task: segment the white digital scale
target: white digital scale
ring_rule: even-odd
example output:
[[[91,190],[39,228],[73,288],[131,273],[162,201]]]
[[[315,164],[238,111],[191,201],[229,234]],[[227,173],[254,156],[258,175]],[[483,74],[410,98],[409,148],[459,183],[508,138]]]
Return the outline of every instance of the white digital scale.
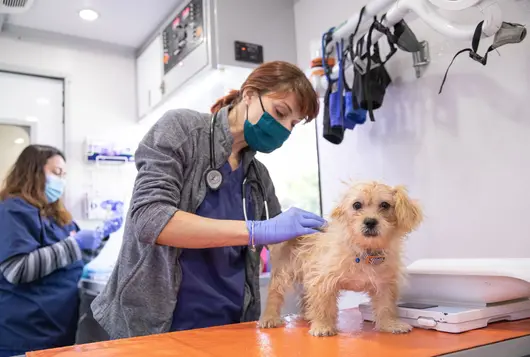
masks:
[[[403,287],[397,313],[401,320],[415,327],[455,333],[486,327],[490,323],[500,321],[509,321],[530,318],[530,259],[524,258],[516,259],[428,259],[416,261],[407,267],[408,276],[407,285]],[[359,308],[364,320],[373,321],[370,303],[360,303]]]

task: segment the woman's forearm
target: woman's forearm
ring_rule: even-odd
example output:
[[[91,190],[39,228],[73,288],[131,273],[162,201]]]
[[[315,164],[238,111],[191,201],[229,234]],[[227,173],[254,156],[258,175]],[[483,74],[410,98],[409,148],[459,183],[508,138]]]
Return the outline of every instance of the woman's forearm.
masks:
[[[190,248],[194,249],[233,246],[244,246],[249,244],[249,235],[245,221],[221,220],[206,218],[193,214],[182,211],[177,211],[173,216],[165,227],[161,232],[156,241],[157,244],[181,248]]]
[[[0,264],[0,273],[4,275],[5,279],[12,284],[19,284],[32,282],[48,275],[59,269],[67,266],[81,259],[81,252],[78,245],[73,237],[69,237],[57,243],[37,249],[30,253],[18,255],[11,258]]]

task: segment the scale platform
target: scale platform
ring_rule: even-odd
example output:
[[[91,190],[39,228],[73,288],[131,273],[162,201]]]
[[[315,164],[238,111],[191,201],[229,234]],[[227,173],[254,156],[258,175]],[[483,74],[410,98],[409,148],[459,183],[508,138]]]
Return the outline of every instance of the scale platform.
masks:
[[[398,305],[398,314],[401,320],[416,327],[452,333],[457,333],[485,327],[490,323],[501,321],[509,321],[530,318],[530,259],[429,259],[416,261],[407,268],[408,283],[402,290],[400,301]],[[373,321],[372,311],[370,303],[361,303],[359,309],[364,320]]]

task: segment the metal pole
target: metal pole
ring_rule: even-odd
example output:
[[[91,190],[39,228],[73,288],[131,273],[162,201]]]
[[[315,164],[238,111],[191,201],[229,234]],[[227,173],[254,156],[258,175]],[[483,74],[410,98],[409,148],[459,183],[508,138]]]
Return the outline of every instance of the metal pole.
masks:
[[[365,6],[365,11],[361,20],[361,24],[359,27],[358,34],[361,35],[365,34],[368,30],[371,24],[371,20],[372,20],[374,16],[385,10],[393,4],[396,0],[373,0]],[[332,35],[332,43],[339,42],[341,39],[348,40],[349,36],[353,33],[357,25],[359,18],[360,11],[357,12],[347,20],[342,23],[335,28]]]
[[[438,14],[435,7],[427,0],[400,0],[396,1],[382,0],[375,0],[367,5],[356,37],[368,36],[366,33],[372,23],[373,17],[390,6],[382,23],[387,27],[391,27],[403,19],[409,11],[416,13],[423,21],[435,30],[443,35],[454,39],[463,40],[472,40],[476,25],[456,25]],[[481,7],[484,15],[484,23],[482,37],[488,37],[494,35],[501,26],[502,22],[502,14],[500,9],[495,0],[487,0],[471,5]],[[332,44],[342,39],[347,40],[357,25],[359,17],[359,11],[349,19],[334,30],[332,37]],[[384,35],[378,31],[373,31],[371,39],[372,44],[377,42]],[[362,52],[363,54],[367,52],[366,46],[367,38],[365,38]]]

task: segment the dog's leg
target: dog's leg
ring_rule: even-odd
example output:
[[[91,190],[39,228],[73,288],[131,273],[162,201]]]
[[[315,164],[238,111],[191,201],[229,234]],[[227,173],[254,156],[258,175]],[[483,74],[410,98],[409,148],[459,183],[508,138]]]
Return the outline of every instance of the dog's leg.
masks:
[[[332,336],[337,334],[337,329],[338,307],[337,305],[338,291],[330,291],[323,289],[319,283],[314,285],[306,286],[305,303],[305,309],[304,316],[310,323],[310,328],[309,333],[314,336]]]
[[[306,294],[305,290],[300,293],[300,298],[298,304],[300,311],[300,317],[304,320],[308,321],[307,314],[307,301]]]
[[[269,284],[268,295],[265,310],[262,314],[259,323],[259,327],[264,328],[271,328],[278,327],[283,325],[283,320],[281,317],[281,308],[284,302],[284,298],[285,288],[282,284],[285,279],[281,279],[278,275],[273,273],[270,280]]]
[[[383,332],[400,333],[406,333],[412,330],[412,326],[399,320],[397,313],[397,307],[398,289],[397,284],[384,284],[370,290],[369,293],[371,300],[375,323],[375,329]]]

